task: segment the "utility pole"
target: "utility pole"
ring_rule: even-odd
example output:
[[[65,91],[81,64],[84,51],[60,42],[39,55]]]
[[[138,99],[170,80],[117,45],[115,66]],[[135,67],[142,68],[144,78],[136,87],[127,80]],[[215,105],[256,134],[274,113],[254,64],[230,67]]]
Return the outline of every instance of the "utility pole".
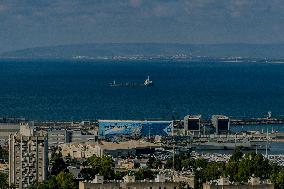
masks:
[[[175,169],[174,165],[175,167],[175,143],[173,146],[173,166],[172,164],[173,174],[175,170]]]

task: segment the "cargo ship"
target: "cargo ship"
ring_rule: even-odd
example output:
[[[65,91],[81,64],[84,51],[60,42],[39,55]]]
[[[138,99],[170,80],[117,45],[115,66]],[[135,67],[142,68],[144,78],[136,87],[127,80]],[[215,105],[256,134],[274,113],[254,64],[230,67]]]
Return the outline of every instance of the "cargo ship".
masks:
[[[145,79],[144,83],[138,83],[128,82],[122,83],[118,83],[114,80],[113,82],[109,83],[109,86],[114,87],[146,87],[153,86],[154,84],[152,80],[151,81],[149,75],[146,80]]]

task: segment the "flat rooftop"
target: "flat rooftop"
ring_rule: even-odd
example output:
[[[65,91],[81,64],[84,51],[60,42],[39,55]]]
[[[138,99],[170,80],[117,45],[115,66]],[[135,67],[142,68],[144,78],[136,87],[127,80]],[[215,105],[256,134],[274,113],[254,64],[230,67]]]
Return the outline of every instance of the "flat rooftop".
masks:
[[[224,115],[213,115],[212,118],[221,119],[229,119],[229,117]]]
[[[185,118],[190,119],[200,119],[201,117],[201,115],[188,115],[186,116],[185,117]]]
[[[99,146],[103,149],[109,150],[124,149],[131,149],[135,148],[140,149],[152,147],[153,148],[157,148],[162,146],[156,144],[144,141],[138,140],[130,140],[132,141],[118,142],[111,142],[101,141],[99,142]]]
[[[131,141],[117,142],[113,142],[99,141],[98,143],[88,142],[80,143],[82,142],[76,142],[61,144],[64,146],[73,146],[77,147],[82,146],[90,146],[94,147],[98,146],[102,149],[109,150],[113,150],[122,149],[120,150],[128,149],[132,149],[137,148],[135,149],[152,148],[157,148],[161,147],[161,145],[155,144],[153,143],[140,140],[129,140]]]
[[[162,123],[167,123],[172,121],[161,121],[153,120],[155,121],[149,120],[98,120],[98,122],[108,122],[113,123],[120,122],[124,123],[122,122],[133,122],[140,123],[147,122]]]

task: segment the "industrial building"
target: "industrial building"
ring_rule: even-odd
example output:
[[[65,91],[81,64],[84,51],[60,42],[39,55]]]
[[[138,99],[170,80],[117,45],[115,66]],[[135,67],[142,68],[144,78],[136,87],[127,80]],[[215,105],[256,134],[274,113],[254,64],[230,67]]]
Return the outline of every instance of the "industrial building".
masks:
[[[216,129],[216,134],[225,134],[229,132],[230,128],[230,121],[229,117],[222,115],[213,115],[211,120],[214,128]]]
[[[9,137],[9,135],[18,132],[20,130],[20,126],[21,124],[26,122],[27,121],[23,118],[0,118],[0,139],[2,139],[7,140]]]
[[[9,186],[14,186],[17,188],[26,189],[32,184],[37,182],[41,182],[47,178],[48,168],[48,146],[47,137],[42,133],[36,133],[32,124],[25,123],[27,124],[22,124],[20,128],[20,132],[15,133],[10,135],[9,140]]]
[[[58,129],[47,129],[43,131],[48,137],[48,143],[49,147],[57,146],[61,144],[74,142],[75,143],[91,142],[95,142],[98,141],[98,137],[97,133],[94,134],[90,133],[80,130],[76,130]],[[36,132],[41,132],[40,130]]]
[[[184,127],[185,135],[191,135],[195,136],[200,134],[201,122],[201,115],[188,115],[184,117]]]

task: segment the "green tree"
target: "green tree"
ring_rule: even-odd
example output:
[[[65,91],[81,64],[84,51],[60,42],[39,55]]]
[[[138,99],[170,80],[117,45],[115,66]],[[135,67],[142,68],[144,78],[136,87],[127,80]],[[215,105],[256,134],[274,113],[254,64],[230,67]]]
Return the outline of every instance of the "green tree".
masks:
[[[50,174],[52,175],[56,175],[60,173],[61,172],[68,172],[66,163],[65,162],[62,156],[62,154],[60,151],[59,153],[55,152],[53,153],[52,153],[50,162],[51,164],[51,169]]]
[[[123,178],[126,174],[126,172],[117,171],[117,173],[116,171],[114,176],[116,181],[117,180],[123,180]]]
[[[208,162],[208,161],[203,158],[197,158],[194,162],[194,168],[196,169],[200,168],[198,169],[203,169],[207,166]]]
[[[240,147],[239,147],[235,148],[235,149],[231,157],[230,156],[230,161],[236,161],[234,162],[241,160],[243,156],[243,154],[240,149]]]
[[[238,172],[239,162],[233,161],[229,161],[225,166],[225,176],[228,176],[231,182],[232,181],[236,181],[234,182],[238,181],[238,176],[237,178]]]
[[[0,173],[0,188],[2,189],[7,188],[8,184],[8,175],[3,173]]]
[[[250,177],[254,175],[254,176],[262,178],[269,178],[269,173],[270,167],[269,162],[268,160],[264,158],[262,154],[256,154],[255,152],[251,152],[246,154],[245,155],[238,163],[238,168],[237,181],[242,182],[247,182],[247,181]]]
[[[180,171],[182,170],[182,161],[184,158],[183,156],[179,155],[175,155],[175,157],[174,158],[170,158],[166,161],[165,168],[170,169],[174,168],[175,170]]]
[[[139,169],[136,173],[135,171],[134,177],[135,175],[136,180],[142,180],[147,179],[151,180],[155,178],[155,176],[154,172],[149,169]]]
[[[29,189],[53,189],[60,188],[60,187],[56,179],[56,176],[53,175],[51,176],[47,179],[45,180],[41,183],[35,183],[30,186],[29,185]]]
[[[73,159],[69,153],[67,157],[65,157],[66,165],[71,166],[75,166],[79,163],[78,162],[74,157]]]
[[[216,180],[216,179],[220,178],[221,175],[222,177],[225,169],[225,164],[222,162],[209,162],[206,167],[203,168],[202,171],[204,179],[208,181],[212,180]]]
[[[151,156],[148,160],[146,164],[148,168],[153,169],[155,169],[162,168],[163,162],[162,164],[161,160],[156,159],[156,158]]]
[[[75,183],[73,179],[73,175],[69,173],[63,172],[59,173],[56,177],[56,180],[59,185],[59,189],[76,189],[78,188],[77,183]]]
[[[274,184],[275,185],[275,189],[284,189],[284,172],[280,171],[280,172],[273,173],[271,176],[271,180]]]
[[[59,188],[59,184],[56,179],[56,176],[50,176],[46,182],[44,180],[44,184],[42,188],[38,188],[41,189],[52,189]]]
[[[87,163],[93,168],[95,173],[100,175],[104,176],[105,179],[109,179],[109,180],[113,179],[115,174],[114,173],[114,162],[111,157],[105,156],[101,157],[93,156],[87,159]]]
[[[189,170],[189,169],[194,167],[194,160],[190,158],[185,159],[181,160],[181,166],[183,170]]]
[[[64,172],[60,172],[57,176],[52,175],[46,180],[41,183],[36,183],[29,187],[29,189],[77,189],[78,187],[78,183],[75,182],[73,178],[72,174]]]
[[[85,168],[81,170],[80,173],[83,179],[89,181],[94,179],[96,174],[98,174],[94,168]]]
[[[9,151],[5,149],[4,150],[1,146],[0,148],[0,159],[7,161],[9,157]]]

